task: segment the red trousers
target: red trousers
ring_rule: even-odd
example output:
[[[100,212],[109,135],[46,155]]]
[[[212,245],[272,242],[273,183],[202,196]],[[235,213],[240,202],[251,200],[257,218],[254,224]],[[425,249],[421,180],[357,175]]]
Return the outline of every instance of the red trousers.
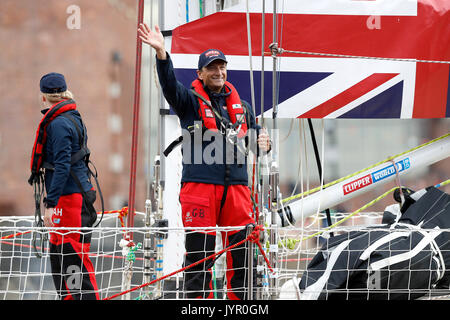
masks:
[[[255,223],[253,216],[249,187],[242,185],[230,185],[227,189],[225,203],[220,208],[225,186],[199,183],[184,183],[180,193],[180,201],[182,209],[182,218],[184,227],[189,228],[186,234],[186,248],[185,267],[214,253],[216,236],[215,231],[196,230],[195,227],[236,226],[244,226]],[[226,274],[229,299],[244,299],[247,282],[247,256],[246,243],[231,250],[227,251],[227,267]],[[209,260],[185,271],[184,288],[188,298],[212,298],[211,269],[213,263]],[[222,242],[225,248],[244,239],[246,235],[246,230],[222,233]]]
[[[253,208],[250,196],[250,191],[248,187],[243,185],[232,185],[228,186],[226,197],[222,210],[220,209],[224,188],[224,186],[211,184],[197,183],[184,183],[180,193],[180,201],[182,208],[182,213],[183,225],[186,227],[206,227],[225,226],[244,226],[254,222],[253,215]]]
[[[90,213],[85,204],[82,194],[78,193],[61,196],[56,207],[54,209],[52,220],[56,227],[73,227],[75,230],[59,230],[56,232],[50,232],[50,261],[52,272],[53,281],[60,298],[66,300],[97,300],[99,299],[94,267],[89,257],[91,233],[85,233],[75,228],[86,227],[91,227],[95,220],[94,213]],[[95,201],[95,191],[91,190],[87,194],[85,201]]]

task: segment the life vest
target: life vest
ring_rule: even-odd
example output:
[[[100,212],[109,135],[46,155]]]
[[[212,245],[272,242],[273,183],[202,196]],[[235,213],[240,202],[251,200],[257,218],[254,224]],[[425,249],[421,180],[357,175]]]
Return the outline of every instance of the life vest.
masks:
[[[40,122],[36,132],[36,136],[32,151],[30,166],[31,171],[31,175],[28,181],[31,185],[34,179],[38,177],[40,169],[42,168],[43,162],[43,150],[45,143],[47,139],[47,134],[46,129],[50,122],[58,116],[68,111],[76,109],[76,105],[74,100],[69,99],[54,105],[46,112],[44,116]]]
[[[226,98],[226,107],[232,124],[234,129],[239,129],[238,133],[238,137],[241,138],[247,133],[248,126],[245,114],[246,114],[238,93],[234,86],[227,81],[224,86],[226,94],[229,94]],[[223,120],[216,110],[212,107],[210,99],[203,86],[203,84],[198,78],[191,83],[192,92],[198,97],[200,107],[199,110],[199,115],[203,122],[203,126],[207,129],[216,131],[218,130],[217,126],[216,117],[223,125]]]
[[[198,99],[200,107],[198,111],[203,124],[203,130],[209,130],[218,131],[216,119],[218,118],[219,122],[228,129],[229,128],[228,124],[224,122],[229,120],[223,118],[212,106],[210,99],[203,86],[203,84],[198,78],[191,83],[191,91]],[[241,102],[239,94],[233,85],[229,82],[225,82],[225,91],[228,95],[226,98],[226,105],[233,129],[238,129],[237,137],[241,138],[244,137],[248,129],[248,112],[245,107]],[[182,143],[183,139],[183,135],[174,140],[163,152],[166,157],[171,153],[174,148]],[[200,129],[196,124],[194,124],[187,128],[191,135],[194,135],[195,130]],[[223,132],[223,127],[219,129]]]

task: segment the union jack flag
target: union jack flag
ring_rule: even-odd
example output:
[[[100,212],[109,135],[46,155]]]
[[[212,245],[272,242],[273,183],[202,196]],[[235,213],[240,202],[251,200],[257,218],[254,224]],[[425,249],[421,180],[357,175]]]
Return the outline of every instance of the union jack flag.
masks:
[[[277,44],[286,51],[276,57],[278,118],[437,118],[450,117],[450,87],[449,82],[450,40],[450,3],[445,0],[311,0],[307,1],[286,1],[277,8]],[[209,48],[218,48],[226,54],[228,62],[228,80],[238,88],[241,99],[251,102],[246,10],[245,5],[240,5],[181,26],[173,30],[171,54],[178,79],[188,87],[194,78],[199,54]],[[261,112],[261,89],[262,63],[264,59],[264,116],[272,116],[272,59],[269,46],[272,42],[273,18],[271,4],[267,3],[264,32],[264,46],[265,56],[262,60],[262,14],[261,1],[250,1],[250,22],[253,72],[255,93],[255,111],[258,116]],[[310,53],[321,53],[326,55],[315,55]]]

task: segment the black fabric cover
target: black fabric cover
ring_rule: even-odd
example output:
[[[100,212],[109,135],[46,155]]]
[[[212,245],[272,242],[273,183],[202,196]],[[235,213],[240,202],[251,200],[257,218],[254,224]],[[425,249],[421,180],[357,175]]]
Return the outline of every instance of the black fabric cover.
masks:
[[[301,294],[301,299],[316,299],[320,300],[349,299],[409,300],[418,298],[428,293],[430,289],[444,288],[449,289],[449,272],[443,272],[450,269],[450,196],[436,188],[430,186],[419,199],[413,203],[408,203],[408,207],[402,214],[399,220],[388,225],[379,225],[350,232],[329,238],[309,264],[299,283]],[[361,256],[372,244],[375,249],[369,255]],[[384,244],[374,244],[383,239]],[[386,236],[396,237],[391,240]],[[383,260],[388,258],[394,261]]]

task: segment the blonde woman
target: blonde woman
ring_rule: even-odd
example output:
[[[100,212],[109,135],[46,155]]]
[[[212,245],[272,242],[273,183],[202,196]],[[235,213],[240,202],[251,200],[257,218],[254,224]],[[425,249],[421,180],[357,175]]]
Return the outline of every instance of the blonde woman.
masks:
[[[76,106],[72,93],[68,91],[64,75],[57,73],[50,73],[43,76],[40,81],[40,89],[45,109],[41,111],[44,115],[39,125],[32,155],[32,172],[44,167],[45,171],[44,176],[46,195],[43,201],[45,208],[43,222],[46,227],[69,227],[74,228],[91,227],[97,218],[93,204],[96,198],[96,193],[90,181],[89,170],[84,158],[89,154],[86,144],[87,140],[86,130]],[[50,259],[53,279],[57,291],[61,299],[74,299],[78,300],[91,299],[98,299],[98,292],[93,265],[88,255],[90,246],[91,234],[87,232],[68,232],[68,230],[50,231]]]

